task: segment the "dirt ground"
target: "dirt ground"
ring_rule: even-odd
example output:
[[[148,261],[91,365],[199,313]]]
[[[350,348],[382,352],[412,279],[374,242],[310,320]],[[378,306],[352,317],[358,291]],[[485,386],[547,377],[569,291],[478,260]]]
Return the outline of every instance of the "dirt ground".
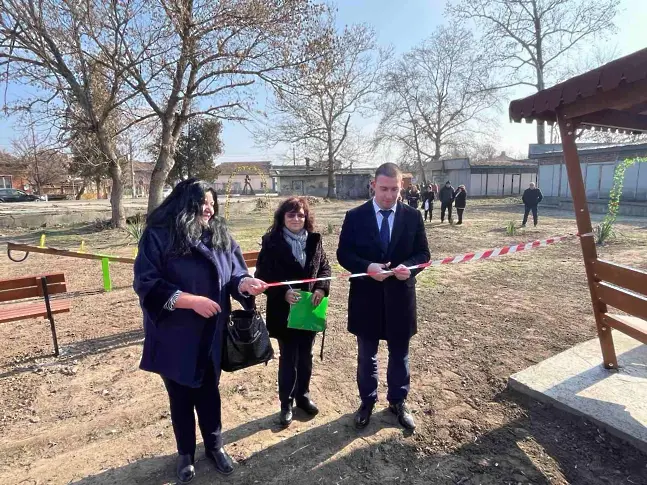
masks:
[[[334,282],[324,362],[315,359],[312,394],[322,413],[310,420],[297,413],[295,422],[286,430],[278,425],[277,361],[221,377],[225,446],[239,464],[232,477],[218,476],[199,448],[196,484],[370,484],[647,484],[647,456],[588,422],[507,391],[507,376],[596,335],[578,240],[574,238],[557,245],[490,261],[447,266],[422,272],[417,283],[419,330],[411,345],[412,388],[409,401],[419,427],[413,435],[405,434],[385,407],[385,384],[372,423],[363,433],[354,430],[352,416],[359,402],[355,382],[356,343],[346,329],[347,281]],[[57,271],[66,272],[73,310],[56,318],[62,357],[54,359],[47,321],[29,320],[0,325],[0,484],[43,484],[76,483],[85,485],[174,483],[175,448],[166,395],[160,377],[138,370],[142,335],[140,310],[131,286],[133,267],[121,263],[112,265],[114,292],[102,293],[100,262],[32,254],[22,264],[8,261],[3,243],[9,240],[37,242],[41,231],[4,230],[0,236],[0,278]],[[437,210],[427,228],[433,259],[576,231],[572,214],[545,209],[540,212],[540,225],[509,238],[503,229],[509,220],[520,220],[520,207],[509,201],[471,203],[463,226],[439,225]],[[87,250],[129,255],[134,251],[125,233],[87,225],[47,229],[47,244],[76,249],[84,239]],[[617,240],[599,249],[601,257],[647,269],[647,220],[620,221]],[[267,210],[255,210],[251,202],[233,203],[232,230],[245,250],[255,249],[271,217]],[[357,203],[320,203],[314,206],[329,257],[334,261],[339,230],[345,211]],[[385,381],[386,349],[380,349],[381,383]]]

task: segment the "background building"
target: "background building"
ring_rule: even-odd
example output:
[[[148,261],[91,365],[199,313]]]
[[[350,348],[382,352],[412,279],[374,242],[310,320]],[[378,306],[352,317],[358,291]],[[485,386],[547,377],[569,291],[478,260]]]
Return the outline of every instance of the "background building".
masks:
[[[486,160],[472,160],[468,158],[451,159],[429,162],[425,167],[425,174],[430,181],[442,186],[448,179],[455,188],[460,185],[465,185],[469,197],[498,197],[520,195],[530,182],[537,182],[538,165],[536,161],[530,160],[516,160],[502,152],[499,156]]]
[[[624,159],[639,157],[647,157],[647,144],[619,145],[603,145],[581,144],[578,148],[582,173],[589,207],[592,212],[606,213],[610,192],[613,186],[615,167]],[[539,162],[538,184],[548,203],[567,209],[572,209],[572,199],[561,145],[530,145],[529,156]],[[621,198],[620,213],[626,215],[647,215],[647,163],[637,163],[625,172],[623,190]]]

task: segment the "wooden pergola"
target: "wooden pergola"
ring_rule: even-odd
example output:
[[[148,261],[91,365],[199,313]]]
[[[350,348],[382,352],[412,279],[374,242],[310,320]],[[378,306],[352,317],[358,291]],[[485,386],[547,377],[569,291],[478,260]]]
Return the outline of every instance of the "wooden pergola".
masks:
[[[605,368],[614,369],[618,367],[611,329],[615,329],[647,344],[647,272],[598,259],[592,228],[578,152],[575,141],[577,129],[609,130],[626,133],[647,133],[647,49],[643,49],[523,99],[512,101],[509,107],[510,119],[516,122],[542,121],[550,124],[557,123],[561,134],[564,158],[576,216],[583,256]],[[609,313],[610,306],[623,313]]]

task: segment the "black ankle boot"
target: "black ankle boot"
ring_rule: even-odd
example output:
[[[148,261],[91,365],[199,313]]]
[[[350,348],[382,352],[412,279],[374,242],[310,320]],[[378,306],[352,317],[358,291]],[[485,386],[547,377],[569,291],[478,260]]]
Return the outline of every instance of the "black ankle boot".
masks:
[[[205,449],[205,453],[206,457],[212,461],[215,467],[216,471],[224,475],[230,475],[234,470],[234,466],[233,461],[231,458],[223,448],[217,449]]]
[[[189,454],[180,454],[177,459],[176,468],[176,474],[179,482],[184,484],[192,481],[195,476],[194,459],[193,455]]]
[[[291,403],[286,405],[282,405],[281,407],[280,416],[280,424],[286,427],[290,425],[293,419],[293,412]]]
[[[318,414],[319,410],[315,403],[308,397],[304,397],[296,400],[296,406],[310,416],[314,416]]]

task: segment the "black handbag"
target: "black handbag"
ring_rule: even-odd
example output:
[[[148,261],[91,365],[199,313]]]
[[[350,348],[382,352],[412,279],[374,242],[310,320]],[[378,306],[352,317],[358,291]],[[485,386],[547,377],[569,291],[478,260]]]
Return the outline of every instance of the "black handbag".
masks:
[[[226,328],[222,357],[221,367],[223,371],[232,372],[262,363],[266,363],[273,358],[274,352],[265,323],[260,313],[256,309],[252,310],[235,310],[231,312]]]

